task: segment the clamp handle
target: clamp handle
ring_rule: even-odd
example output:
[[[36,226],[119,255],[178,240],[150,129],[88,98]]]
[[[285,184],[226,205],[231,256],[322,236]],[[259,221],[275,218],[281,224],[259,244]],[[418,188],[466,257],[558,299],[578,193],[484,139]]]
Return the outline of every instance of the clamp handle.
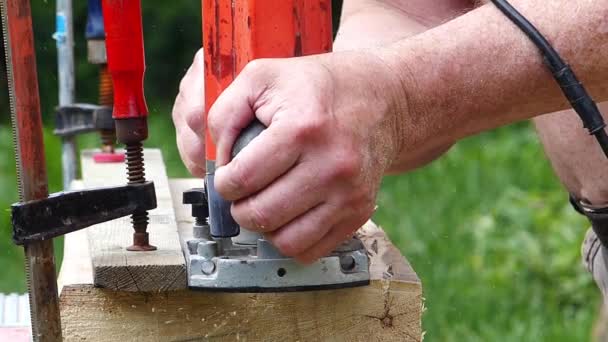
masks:
[[[141,0],[103,0],[102,5],[106,42],[108,65],[114,88],[114,97],[113,118],[118,119],[131,119],[147,117],[148,111],[143,90],[143,84],[145,68],[142,21]]]
[[[87,17],[85,33],[85,38],[88,40],[94,39],[103,40],[105,36],[104,26],[102,12],[101,0],[88,0],[87,7]]]
[[[11,208],[13,231],[13,240],[15,244],[21,245],[29,242],[49,239],[85,228],[95,224],[105,222],[141,211],[154,209],[157,205],[155,190],[153,181],[138,184],[73,191],[53,194],[47,198],[20,203],[13,204]]]

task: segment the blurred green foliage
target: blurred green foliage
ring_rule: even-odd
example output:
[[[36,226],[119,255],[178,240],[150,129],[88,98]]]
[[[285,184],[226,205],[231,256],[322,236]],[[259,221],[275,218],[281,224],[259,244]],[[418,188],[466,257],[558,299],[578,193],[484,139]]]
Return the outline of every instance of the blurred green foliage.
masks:
[[[426,311],[423,320],[427,341],[541,340],[546,341],[588,340],[599,299],[598,292],[580,265],[579,248],[587,223],[569,208],[566,195],[553,175],[532,129],[526,124],[519,124],[462,141],[440,160],[423,169],[407,175],[386,177],[378,198],[379,208],[374,219],[387,230],[391,238],[409,260],[423,282]],[[143,1],[145,41],[147,54],[146,92],[150,109],[150,138],[146,146],[162,148],[170,177],[183,177],[187,175],[175,147],[175,133],[170,120],[170,109],[181,78],[200,44],[200,6],[198,1]],[[60,141],[52,135],[52,110],[57,100],[55,45],[51,38],[54,26],[54,1],[34,1],[33,5],[41,99],[46,124],[45,139],[49,180],[51,191],[61,190]],[[16,200],[15,170],[8,121],[7,91],[1,91],[0,107],[5,114],[0,117],[0,149],[6,152],[0,160],[0,264],[0,292],[24,291],[22,252],[10,242],[9,205]],[[86,63],[86,44],[84,40],[85,1],[74,1],[77,66],[77,97],[80,102],[95,102],[97,97],[97,68]],[[79,138],[79,147],[94,147],[98,144],[95,134]],[[0,80],[5,90],[5,77]],[[61,244],[57,242],[59,258]]]
[[[375,217],[408,258],[422,280],[427,311],[423,319],[428,339],[440,341],[523,341],[577,341],[588,340],[599,297],[598,291],[580,264],[580,246],[588,223],[570,208],[565,193],[552,173],[549,163],[543,158],[542,151],[533,131],[528,124],[518,124],[465,140],[454,147],[445,157],[426,168],[404,176],[386,177],[378,201],[379,208]]]

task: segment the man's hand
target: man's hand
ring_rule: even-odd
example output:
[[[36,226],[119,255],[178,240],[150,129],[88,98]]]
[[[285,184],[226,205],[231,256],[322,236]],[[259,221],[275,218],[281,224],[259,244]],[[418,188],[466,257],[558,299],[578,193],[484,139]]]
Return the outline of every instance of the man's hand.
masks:
[[[217,148],[215,187],[225,199],[234,201],[231,214],[243,228],[261,232],[284,254],[305,263],[309,263],[328,253],[369,219],[375,208],[375,198],[383,175],[397,151],[399,133],[395,128],[394,90],[399,89],[392,74],[377,57],[364,53],[342,53],[308,57],[277,60],[257,60],[250,63],[221,95],[210,110],[208,123]],[[231,161],[229,153],[240,131],[256,117],[268,127]]]
[[[174,124],[176,128],[177,144],[180,155],[185,165],[192,174],[197,177],[204,177],[205,173],[205,141],[204,134],[205,130],[204,109],[204,83],[203,72],[204,58],[203,51],[201,48],[195,56],[193,63],[180,83],[180,91],[176,98],[172,113]]]
[[[271,225],[258,222],[259,230],[274,231],[266,234],[287,254],[297,255],[301,261],[310,261],[330,250],[370,216],[380,178],[389,161],[394,138],[399,126],[386,122],[386,101],[377,101],[392,85],[381,86],[383,72],[374,75],[373,81],[377,86],[366,88],[365,84],[371,78],[362,76],[363,70],[354,66],[358,59],[341,60],[341,55],[329,62],[330,57],[312,57],[288,66],[275,61],[256,62],[246,69],[247,75],[240,78],[240,87],[262,87],[268,84],[289,84],[295,72],[301,78],[282,92],[289,101],[282,102],[285,106],[298,103],[291,111],[276,116],[285,118],[290,112],[296,114],[262,135],[278,135],[280,139],[294,139],[279,152],[286,153],[291,149],[297,156],[290,156],[293,165],[273,166],[274,174],[268,173],[269,162],[248,173],[261,172],[263,186],[246,179],[253,186],[267,189],[252,197],[252,190],[245,189],[231,198],[241,198],[235,205],[236,219],[246,220],[245,198],[249,198],[268,214],[274,220]],[[429,1],[389,0],[353,0],[345,3],[340,32],[334,46],[337,51],[386,45],[418,33],[451,17],[458,2],[467,0],[448,0],[452,9],[446,12],[444,7],[432,5]],[[203,176],[205,172],[203,102],[203,56],[200,50],[183,80],[173,112],[180,154],[190,172],[197,176]],[[430,147],[430,151],[406,154],[393,161],[390,171],[402,171],[418,167],[441,154]],[[270,197],[272,193],[297,186],[291,193],[280,193],[275,201],[282,201],[279,206],[271,207],[273,203],[259,201]],[[253,118],[253,107],[248,107],[245,115],[235,118],[241,122],[235,127],[242,127]],[[302,64],[324,76],[317,79],[297,69]],[[231,143],[225,142],[219,161],[225,164]],[[314,111],[312,104],[324,100],[324,106],[335,106],[325,110]],[[344,88],[341,92],[358,91],[347,96],[336,97],[336,84]],[[319,118],[301,115],[311,112],[332,116]],[[263,81],[264,74],[256,71],[280,72]],[[283,107],[278,97],[274,98],[265,90],[266,97],[273,98],[275,106]],[[230,118],[232,113],[220,113],[222,121]],[[282,125],[291,128],[282,135],[278,133]],[[228,134],[230,142],[238,133],[239,129]],[[305,141],[297,150],[289,146]],[[220,127],[229,127],[230,122],[219,122]],[[429,20],[423,24],[417,21],[428,16]],[[339,79],[333,79],[340,73],[347,73]],[[357,206],[365,207],[367,212],[357,210]],[[328,75],[332,78],[327,84],[323,84]],[[237,165],[242,165],[241,160],[244,156],[237,158]],[[362,64],[365,68],[374,70],[373,66]],[[310,94],[314,95],[310,103],[306,102]],[[346,137],[342,144],[333,143]],[[447,0],[437,2],[445,6]],[[326,66],[331,68],[331,73],[324,69]],[[374,125],[382,126],[377,128],[373,135]],[[285,205],[290,211],[282,212]],[[223,170],[218,172],[221,181]],[[339,100],[346,104],[334,104]],[[334,115],[334,107],[340,115]],[[305,177],[298,181],[299,174]],[[280,154],[272,157],[282,158]]]

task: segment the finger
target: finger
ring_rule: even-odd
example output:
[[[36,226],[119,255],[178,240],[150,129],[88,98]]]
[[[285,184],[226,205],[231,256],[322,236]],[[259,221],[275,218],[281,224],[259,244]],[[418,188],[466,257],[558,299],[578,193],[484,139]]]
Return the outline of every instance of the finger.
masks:
[[[326,203],[322,203],[309,211],[290,222],[286,225],[275,231],[265,234],[265,238],[271,242],[284,256],[295,256],[304,252],[318,243],[328,232],[337,220],[336,213],[336,208],[331,206]]]
[[[178,95],[176,97],[173,108],[173,118],[176,124],[176,125],[185,123],[184,119],[190,112],[203,113],[204,111],[204,76],[202,66],[202,48],[197,53],[193,61],[193,62],[180,82],[179,91]]]
[[[178,129],[176,135],[177,145],[180,156],[186,167],[193,176],[198,177],[205,177],[205,147],[204,140],[187,127],[184,129]]]
[[[226,165],[231,159],[230,153],[233,145],[241,131],[255,118],[257,109],[263,105],[264,99],[263,95],[269,87],[269,83],[273,78],[271,73],[268,68],[263,67],[264,63],[258,60],[249,63],[246,67],[232,83],[229,87],[225,89],[215,102],[209,111],[207,124],[209,125],[209,129],[216,146],[216,167]],[[267,117],[259,119],[267,126],[271,123]]]
[[[194,57],[192,63],[186,72],[180,83],[180,92],[187,93],[192,93],[191,88],[192,83],[200,79],[200,83],[203,84],[204,82],[204,54],[202,48],[197,51]],[[202,93],[198,95],[202,95]]]
[[[173,121],[176,129],[176,137],[179,154],[185,165],[191,174],[197,177],[203,177],[205,173],[205,165],[204,132],[205,128],[204,115],[204,85],[203,68],[204,60],[203,50],[200,48],[195,56],[192,64],[180,82],[180,91],[176,98],[172,112]]]
[[[324,191],[318,187],[313,187],[318,178],[314,171],[305,165],[299,164],[283,175],[262,191],[239,201],[233,203],[231,210],[232,215],[237,222],[243,227],[254,231],[269,232],[277,229],[310,210],[323,201]]]
[[[204,130],[205,126],[204,119],[204,78],[200,64],[200,57],[195,57],[194,63],[190,67],[188,71],[180,83],[180,91],[176,98],[173,108],[173,117],[175,125],[180,127],[186,125],[199,135],[204,135]]]
[[[204,103],[204,71],[203,73],[204,60],[203,49],[199,49],[194,58],[192,63],[188,69],[180,82],[179,89],[179,93],[187,100],[200,103]]]
[[[325,236],[321,238],[319,242],[305,251],[297,255],[293,256],[298,262],[305,264],[310,264],[322,257],[328,255],[340,244],[352,236],[355,231],[363,225],[366,221],[356,220],[347,220],[346,222],[335,224]]]
[[[286,124],[276,122],[255,138],[228,164],[216,169],[215,184],[217,190],[226,200],[238,200],[254,194],[268,185],[285,173],[295,165],[301,153],[301,148],[294,143],[293,136]]]
[[[204,102],[200,99],[195,101],[192,99],[187,99],[184,93],[180,92],[176,98],[173,108],[172,113],[174,124],[176,128],[181,129],[187,126],[191,130],[197,133],[197,135],[204,135],[205,122],[204,121]]]

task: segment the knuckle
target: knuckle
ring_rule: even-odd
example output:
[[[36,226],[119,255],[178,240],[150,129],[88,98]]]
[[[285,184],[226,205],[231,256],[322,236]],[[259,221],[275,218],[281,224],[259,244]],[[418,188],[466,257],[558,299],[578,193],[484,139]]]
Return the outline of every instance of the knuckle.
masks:
[[[262,208],[256,200],[255,196],[247,199],[248,224],[251,225],[250,229],[254,229],[259,231],[264,232],[272,231],[270,216],[265,208]]]
[[[218,170],[216,171],[217,189],[227,200],[235,200],[239,199],[240,194],[247,191],[249,189],[251,182],[251,174],[243,165],[238,158],[234,158],[227,166],[222,167],[223,171]]]
[[[187,168],[191,175],[202,178],[205,176],[205,170],[204,166],[202,166],[193,162],[185,162]]]
[[[183,153],[187,159],[189,159],[191,163],[195,165],[196,167],[200,167],[204,166],[205,160],[205,149],[204,144],[195,143],[193,144],[189,144],[181,148],[183,149]]]
[[[221,131],[224,122],[217,113],[217,111],[213,110],[213,108],[208,112],[207,121],[207,125],[209,126],[209,130],[216,136],[218,136]]]
[[[231,179],[234,190],[245,190],[249,189],[251,182],[251,173],[244,165],[239,158],[234,158],[231,162],[233,176]]]
[[[242,72],[247,75],[251,74],[255,74],[262,71],[266,68],[268,64],[268,60],[264,59],[255,59],[249,62],[248,62]]]
[[[302,120],[298,123],[293,126],[294,132],[294,138],[299,142],[303,143],[311,141],[314,138],[324,133],[324,129],[327,124],[327,120],[325,116],[321,115],[309,115],[306,119]]]
[[[350,180],[357,177],[361,173],[362,161],[360,154],[349,150],[347,150],[340,153],[335,154],[330,173],[330,178],[340,180]]]
[[[203,118],[204,113],[202,107],[194,107],[185,112],[184,117],[185,121],[187,125],[191,129],[196,133],[200,135],[204,129],[204,116]]]

